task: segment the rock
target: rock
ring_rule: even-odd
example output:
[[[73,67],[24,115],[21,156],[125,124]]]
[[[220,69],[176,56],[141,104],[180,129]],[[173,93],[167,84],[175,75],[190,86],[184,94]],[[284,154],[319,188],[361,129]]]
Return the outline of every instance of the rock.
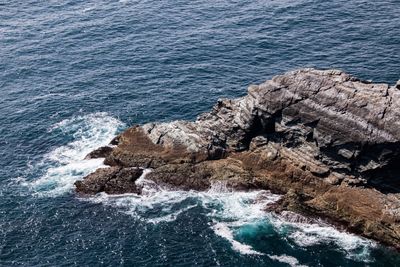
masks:
[[[278,215],[280,215],[279,217],[285,221],[293,223],[311,224],[316,223],[321,223],[316,220],[315,219],[306,217],[294,212],[288,211],[283,211]]]
[[[267,145],[268,143],[268,138],[264,136],[260,135],[253,138],[252,139],[250,143],[249,148],[250,150],[254,150],[259,147],[263,147]]]
[[[391,199],[388,195],[383,195],[379,192],[375,190],[358,188],[354,188],[346,186],[341,186],[332,188],[323,194],[317,196],[305,204],[312,208],[314,212],[326,218],[332,219],[346,226],[348,230],[366,237],[375,239],[385,244],[391,245],[400,250],[400,223],[398,214],[391,212],[400,209],[400,201]]]
[[[119,143],[119,136],[114,137],[111,141],[110,144],[111,145],[118,145]]]
[[[152,180],[160,184],[164,184],[185,190],[205,190],[210,188],[211,184],[218,181],[219,182],[223,181],[227,185],[232,188],[239,189],[246,189],[253,186],[251,185],[253,178],[250,171],[244,169],[241,161],[231,158],[226,159],[211,161],[205,161],[198,164],[192,164],[188,163],[180,164],[168,164],[155,169],[145,177],[150,180]]]
[[[77,191],[87,193],[107,192],[114,193],[134,192],[138,190],[132,182],[137,175],[130,176],[133,169],[138,167],[154,169],[147,177],[155,182],[186,190],[205,190],[215,183],[221,181],[228,186],[239,190],[257,188],[268,189],[276,193],[286,194],[274,209],[282,211],[287,210],[309,216],[320,216],[345,226],[350,230],[392,246],[399,248],[400,196],[400,91],[398,85],[391,87],[386,84],[376,84],[358,79],[339,70],[302,69],[276,76],[262,84],[249,86],[247,96],[235,99],[220,99],[210,112],[202,114],[194,121],[175,121],[167,123],[152,123],[131,127],[113,139],[111,151],[101,149],[92,155],[106,155],[105,163],[113,167],[99,170],[76,183]]]
[[[110,155],[106,158],[105,163],[112,166],[137,167],[153,168],[162,166],[168,163],[193,163],[202,161],[208,158],[207,144],[194,134],[190,136],[185,136],[184,128],[190,134],[190,128],[185,127],[190,123],[178,122],[179,123],[164,124],[160,124],[157,129],[152,130],[151,125],[145,125],[142,127],[137,126],[129,128],[118,137],[119,145],[113,149]],[[201,141],[205,144],[199,145],[196,143]],[[151,132],[158,131],[156,135]],[[191,138],[195,138],[193,141]]]
[[[87,155],[86,155],[84,159],[90,159],[101,158],[105,158],[109,156],[113,150],[113,148],[109,146],[103,146],[91,152]]]
[[[102,192],[111,194],[134,193],[140,193],[140,189],[136,186],[135,182],[142,174],[144,170],[137,168],[131,168],[112,167],[108,168],[103,168],[97,169],[94,173],[90,174],[80,181],[75,181],[76,191],[85,194],[96,194]]]
[[[396,88],[399,89],[400,89],[400,80],[398,80],[395,85]]]

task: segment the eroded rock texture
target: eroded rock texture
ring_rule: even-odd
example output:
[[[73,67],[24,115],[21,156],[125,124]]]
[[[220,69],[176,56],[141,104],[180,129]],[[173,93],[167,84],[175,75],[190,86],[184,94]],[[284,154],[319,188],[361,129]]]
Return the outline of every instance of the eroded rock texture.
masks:
[[[219,100],[211,112],[200,115],[195,122],[177,121],[166,123],[151,123],[129,128],[112,141],[115,147],[97,151],[106,155],[105,163],[121,171],[134,167],[154,168],[147,178],[157,182],[185,189],[205,190],[216,180],[223,180],[230,186],[238,189],[263,188],[286,194],[277,210],[288,210],[325,217],[342,224],[355,232],[399,248],[400,243],[400,91],[396,85],[391,87],[386,84],[375,84],[363,81],[337,70],[322,71],[313,69],[304,69],[277,76],[263,84],[250,86],[245,97],[231,100],[227,99]],[[98,183],[90,174],[83,182],[78,182],[77,187],[79,191],[82,184]],[[109,171],[102,171],[98,176],[110,177]],[[112,192],[126,192],[120,186]]]

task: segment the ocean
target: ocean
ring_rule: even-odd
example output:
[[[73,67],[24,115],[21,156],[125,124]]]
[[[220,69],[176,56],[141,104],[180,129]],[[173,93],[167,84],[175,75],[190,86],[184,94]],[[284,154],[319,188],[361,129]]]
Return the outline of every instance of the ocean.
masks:
[[[400,254],[369,240],[336,229],[322,222],[308,223],[295,223],[262,211],[265,204],[276,201],[280,197],[267,191],[232,192],[222,184],[215,184],[208,192],[176,191],[159,188],[144,178],[139,181],[146,189],[143,196],[131,195],[80,197],[75,194],[73,183],[102,165],[102,159],[82,160],[88,152],[107,143],[117,134],[131,125],[155,121],[194,120],[200,113],[208,111],[219,98],[244,96],[249,84],[260,83],[282,72],[305,67],[341,69],[360,78],[393,84],[400,78],[400,2],[396,0],[376,1],[354,0],[274,0],[232,1],[136,0],[104,1],[100,0],[0,1],[0,266],[400,266]]]

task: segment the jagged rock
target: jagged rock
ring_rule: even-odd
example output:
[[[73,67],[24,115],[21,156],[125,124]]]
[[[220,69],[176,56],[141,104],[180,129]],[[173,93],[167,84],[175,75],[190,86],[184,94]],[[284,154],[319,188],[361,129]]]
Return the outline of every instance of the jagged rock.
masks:
[[[400,89],[400,80],[398,80],[395,85],[396,88],[399,89]]]
[[[90,159],[101,158],[105,158],[110,155],[113,149],[112,147],[108,146],[103,146],[91,152],[87,155],[86,155],[84,159]]]
[[[288,222],[295,223],[302,223],[306,224],[319,223],[321,223],[312,218],[309,218],[294,212],[288,211],[282,211],[278,216]]]
[[[341,224],[358,233],[399,248],[400,229],[399,198],[400,188],[400,93],[398,85],[391,87],[386,84],[376,84],[358,79],[339,70],[327,70],[304,69],[277,76],[259,85],[251,85],[246,96],[232,100],[220,99],[210,112],[201,115],[194,121],[175,121],[167,123],[150,123],[129,128],[111,141],[115,146],[105,159],[105,164],[112,165],[116,173],[134,167],[154,168],[147,178],[157,182],[184,189],[205,190],[214,182],[222,180],[229,186],[239,189],[258,188],[269,189],[274,192],[288,194],[283,199],[281,208],[303,213],[326,217]],[[107,177],[118,177],[110,170],[96,172],[77,184],[77,191],[98,192],[100,186],[91,183],[103,184]],[[109,191],[115,193],[125,192],[122,184]]]
[[[140,193],[140,189],[136,187],[135,181],[143,174],[143,169],[135,168],[108,167],[110,168],[101,168],[97,169],[94,173],[88,175],[82,180],[75,182],[76,190],[77,192],[85,194],[94,194],[98,193],[103,192],[111,194],[134,193]]]

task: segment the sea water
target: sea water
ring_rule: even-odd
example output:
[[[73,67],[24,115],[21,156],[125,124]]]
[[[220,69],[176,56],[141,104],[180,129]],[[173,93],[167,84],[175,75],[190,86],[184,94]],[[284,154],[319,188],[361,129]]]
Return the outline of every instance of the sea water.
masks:
[[[98,147],[106,144],[117,134],[130,125],[153,121],[192,120],[200,113],[209,110],[218,98],[244,96],[248,85],[262,82],[276,74],[302,67],[339,68],[361,78],[393,84],[400,78],[400,1],[328,1],[284,0],[226,1],[154,1],[150,0],[100,1],[58,1],[0,1],[0,266],[195,266],[400,266],[400,254],[374,242],[334,228],[322,221],[296,222],[264,212],[265,205],[276,201],[281,197],[267,191],[233,192],[221,184],[215,184],[207,192],[179,191],[162,188],[145,178],[150,169],[137,181],[144,189],[143,195],[130,194],[113,196],[102,194],[91,197],[82,197],[75,195],[73,183],[103,165],[102,159],[83,160],[86,154]]]

